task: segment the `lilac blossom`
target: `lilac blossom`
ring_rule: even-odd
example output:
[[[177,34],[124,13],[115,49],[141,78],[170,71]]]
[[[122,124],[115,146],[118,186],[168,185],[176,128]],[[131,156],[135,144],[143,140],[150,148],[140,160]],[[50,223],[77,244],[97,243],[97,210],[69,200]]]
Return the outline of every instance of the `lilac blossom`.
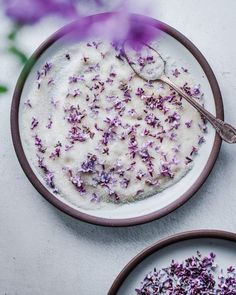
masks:
[[[77,76],[70,76],[68,80],[69,80],[69,84],[76,83],[80,80],[79,79]]]
[[[214,295],[219,294],[221,295],[236,294],[236,273],[234,267],[230,266],[227,269],[225,276],[222,269],[221,271],[221,275],[217,277],[216,271],[215,254],[211,252],[208,256],[204,256],[197,250],[197,255],[188,258],[181,263],[172,259],[171,263],[166,267],[158,270],[156,268],[145,276],[139,287],[135,289],[137,295],[158,295],[162,294],[173,295],[195,295],[199,294]]]
[[[178,145],[173,147],[172,150],[176,153],[178,153],[180,150],[181,145],[180,144]]]
[[[52,63],[46,62],[43,67],[43,72],[45,77],[51,69],[52,67]]]
[[[126,188],[128,187],[130,180],[126,178],[123,178],[120,182],[121,187]]]
[[[76,106],[72,105],[68,108],[63,110],[66,114],[66,115],[65,119],[69,122],[68,123],[72,124],[76,124],[81,123],[81,122],[86,116],[86,112],[84,110],[82,111],[81,112],[79,106],[75,107]]]
[[[172,141],[176,141],[177,137],[177,134],[173,132],[172,131],[169,135],[169,139]]]
[[[42,18],[52,14],[55,14],[66,18],[79,19],[78,21],[73,23],[64,29],[65,32],[73,32],[73,38],[80,40],[88,35],[94,35],[104,39],[108,39],[119,45],[124,40],[129,39],[130,45],[135,48],[141,47],[143,43],[148,43],[158,37],[159,33],[156,27],[154,27],[150,21],[143,17],[138,17],[129,13],[129,9],[125,1],[121,1],[120,10],[113,13],[102,14],[97,17],[99,21],[95,23],[88,18],[79,18],[79,5],[85,1],[80,0],[74,1],[76,0],[3,0],[5,11],[10,18],[17,23],[24,24],[30,24],[38,22]],[[95,7],[101,7],[106,8],[107,4],[106,1],[91,0],[87,6],[91,6],[91,1],[95,4]],[[97,49],[101,43],[96,42],[88,43],[89,48],[91,45]],[[70,55],[66,54],[66,58],[70,61]],[[151,57],[149,57],[149,61],[151,61]]]
[[[132,159],[133,158],[134,158],[136,154],[138,151],[138,144],[136,140],[136,137],[133,135],[130,139],[128,146],[129,151]]]
[[[75,17],[78,15],[76,10],[75,1],[71,0],[62,1],[56,0],[3,0],[3,2],[6,14],[14,21],[21,24],[32,24],[38,21],[42,18],[48,15],[53,14],[57,14],[64,17],[70,18]]]
[[[79,172],[77,173],[73,172],[71,169],[67,169],[67,173],[69,177],[70,182],[72,183],[78,192],[82,195],[83,195],[87,192],[86,191],[85,187],[84,182],[81,178],[81,176]]]
[[[146,92],[142,89],[144,88],[139,87],[136,92],[136,95],[142,97],[145,93]]]
[[[54,79],[52,78],[50,78],[48,82],[48,85],[54,85],[55,83],[54,84]]]
[[[176,112],[172,113],[174,114],[168,116],[168,122],[171,123],[178,121],[180,121],[180,115]]]
[[[98,194],[94,193],[93,193],[91,198],[90,201],[94,203],[97,203],[101,201],[101,198]]]
[[[73,149],[73,145],[71,143],[70,145],[66,144],[65,147],[65,151],[69,151],[72,147]]]
[[[205,141],[205,140],[204,136],[198,136],[198,145],[200,145],[204,143]]]
[[[192,158],[187,156],[186,158],[185,156],[185,162],[187,166],[189,164],[194,161],[193,160]]]
[[[104,122],[108,124],[110,130],[115,128],[116,127],[120,126],[121,124],[121,120],[117,117],[116,117],[112,119],[111,119],[107,117],[104,121]]]
[[[146,173],[144,172],[140,169],[137,174],[136,177],[139,181],[140,180],[145,176],[146,176]]]
[[[42,141],[37,135],[33,138],[35,139],[35,143],[34,141],[36,148],[37,146],[38,152],[42,153],[46,153],[45,152],[47,148],[43,146]]]
[[[132,116],[132,117],[136,115],[138,113],[134,110],[136,109],[131,108],[133,109],[128,110],[128,114]]]
[[[110,186],[108,185],[112,182],[112,178],[111,173],[107,172],[103,170],[104,171],[100,171],[98,175],[95,179],[95,180],[97,183],[98,184],[102,186],[107,186],[105,187]]]
[[[109,141],[113,139],[114,136],[112,132],[108,131],[105,131],[102,136],[102,138],[101,142],[103,145],[107,145]]]
[[[47,126],[46,124],[46,128],[51,129],[53,122],[51,116],[49,116]]]
[[[160,172],[162,176],[166,177],[173,178],[174,176],[171,170],[170,164],[168,163],[163,163],[161,166]]]
[[[31,99],[27,99],[24,103],[24,105],[30,108],[32,108],[32,104],[30,100]]]
[[[201,85],[200,84],[196,85],[192,88],[189,86],[187,82],[183,85],[182,89],[188,94],[188,95],[192,97],[196,97],[199,98],[199,97],[204,95],[202,94],[200,89],[201,87]]]
[[[169,115],[167,121],[172,124],[170,125],[177,130],[180,125],[180,119],[181,119],[180,115],[176,112],[175,112],[171,115]]]
[[[141,148],[139,151],[139,155],[142,159],[142,161],[146,164],[148,172],[151,176],[153,176],[154,168],[153,162],[152,161],[153,157],[149,154],[148,148]]]
[[[39,122],[35,117],[33,117],[31,122],[31,126],[30,129],[33,130],[38,126]]]
[[[147,20],[143,18],[143,19],[138,21],[134,19],[138,17],[133,16],[128,12],[125,4],[122,5],[123,9],[119,12],[102,15],[99,19],[100,21],[95,28],[92,29],[93,33],[101,37],[112,40],[117,47],[124,39],[129,39],[129,42],[132,47],[136,48],[140,47],[144,43],[148,43],[157,37],[159,34],[158,30],[152,26],[150,26]]]
[[[44,162],[44,158],[43,158],[39,156],[38,157],[38,167],[43,171],[46,184],[51,188],[52,188],[54,193],[58,193],[59,192],[55,185],[54,180],[54,175],[48,168]]]
[[[81,130],[81,128],[74,126],[69,130],[68,140],[69,138],[70,142],[70,143],[74,144],[76,141],[81,142],[82,142],[86,141],[89,137],[88,133],[85,129]]]
[[[133,163],[132,161],[127,169],[127,171],[134,171],[136,163],[134,160]]]
[[[152,110],[158,109],[162,111],[163,109],[164,111],[164,101],[165,101],[163,97],[162,96],[156,97],[152,95],[150,96],[142,96],[143,100],[144,98],[145,100],[146,107]]]
[[[187,128],[191,128],[192,126],[193,120],[188,120],[190,121],[186,121],[185,124]]]
[[[53,151],[49,157],[53,160],[55,160],[55,159],[60,157],[62,144],[61,143],[59,140],[58,142],[55,146],[55,147]]]
[[[197,95],[201,94],[200,88],[200,84],[196,85],[195,85],[192,90],[192,94],[195,96],[199,96]]]
[[[172,75],[176,77],[176,78],[181,74],[177,68],[174,70],[172,70]]]
[[[138,63],[141,68],[141,71],[146,65],[150,64],[155,63],[153,56],[149,56],[145,57],[140,56],[137,60]]]
[[[80,90],[78,89],[72,89],[74,90],[69,89],[67,94],[66,97],[74,97],[74,98],[81,95],[82,94]]]
[[[198,148],[194,146],[193,145],[191,152],[190,151],[190,156],[196,155],[198,152]]]
[[[176,155],[174,155],[171,160],[170,164],[177,165],[181,162],[177,159]]]
[[[160,183],[158,179],[148,179],[144,181],[146,182],[145,183],[150,186],[152,186],[159,187],[160,185]]]
[[[117,101],[113,104],[112,108],[116,110],[117,112],[118,110],[118,113],[121,117],[124,113],[126,108],[125,106],[125,103],[122,101]]]
[[[154,128],[157,127],[158,123],[159,123],[159,119],[152,113],[148,113],[150,114],[147,114],[144,120],[146,121],[146,123]]]
[[[84,173],[92,172],[92,173],[96,172],[97,157],[94,155],[89,154],[87,157],[87,160],[82,163],[81,165],[81,169],[80,171]]]
[[[59,102],[58,100],[57,102],[53,96],[50,100],[51,105],[55,108],[56,108]]]
[[[106,81],[106,83],[108,83],[109,85],[113,85],[112,84],[114,80],[109,77],[108,77]]]
[[[183,67],[182,65],[181,69],[184,73],[188,73],[188,69]]]

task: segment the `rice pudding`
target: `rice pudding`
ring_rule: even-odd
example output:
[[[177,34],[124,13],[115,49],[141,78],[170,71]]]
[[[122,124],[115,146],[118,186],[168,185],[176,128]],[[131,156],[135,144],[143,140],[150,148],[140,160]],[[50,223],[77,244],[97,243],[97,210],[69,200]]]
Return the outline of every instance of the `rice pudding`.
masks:
[[[43,179],[48,189],[54,194],[58,195],[75,205],[87,208],[98,208],[104,204],[109,203],[120,204],[148,197],[161,191],[181,179],[191,168],[200,146],[204,141],[204,134],[206,126],[199,113],[167,85],[158,82],[148,83],[137,76],[126,62],[118,48],[109,42],[85,41],[66,49],[61,49],[38,70],[34,83],[28,92],[27,97],[23,97],[24,105],[21,128],[22,140],[27,157],[34,168]],[[169,74],[170,78],[184,89],[189,95],[194,96],[202,104],[202,95],[199,85],[195,85],[188,70],[180,67],[172,69]],[[142,64],[153,62],[153,56],[137,61]]]

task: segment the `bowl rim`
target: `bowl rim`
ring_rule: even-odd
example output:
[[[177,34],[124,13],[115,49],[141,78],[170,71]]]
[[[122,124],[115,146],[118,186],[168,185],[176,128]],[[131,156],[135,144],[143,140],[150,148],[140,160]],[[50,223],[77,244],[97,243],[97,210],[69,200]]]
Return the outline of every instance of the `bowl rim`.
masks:
[[[19,108],[22,91],[26,80],[31,70],[35,63],[45,50],[47,50],[52,44],[63,36],[67,34],[70,29],[81,22],[77,20],[60,29],[50,36],[38,47],[24,67],[17,81],[13,95],[12,101],[10,118],[12,139],[14,148],[19,162],[24,172],[31,183],[40,194],[48,201],[60,210],[69,215],[75,218],[88,223],[105,226],[120,227],[131,226],[146,223],[162,217],[177,209],[193,196],[205,181],[209,175],[215,163],[220,150],[222,140],[216,133],[213,146],[207,162],[202,172],[191,187],[182,195],[179,198],[168,205],[154,212],[146,214],[142,216],[120,219],[113,219],[98,217],[85,213],[81,212],[77,209],[71,207],[54,196],[40,181],[34,173],[25,155],[21,140],[19,126]],[[131,14],[132,20],[142,22],[157,28],[173,37],[188,49],[202,67],[210,84],[214,98],[216,110],[216,117],[224,120],[224,112],[222,98],[218,83],[214,74],[209,64],[197,47],[186,37],[181,33],[172,27],[158,20],[145,16],[137,14]],[[108,12],[84,17],[83,20],[90,22],[98,21],[107,16],[115,15],[117,12]]]
[[[221,230],[207,229],[200,229],[198,230],[194,230],[178,233],[162,239],[156,242],[150,246],[146,248],[140,252],[131,260],[130,260],[117,276],[109,290],[108,295],[116,295],[119,290],[127,277],[140,263],[153,254],[166,247],[182,241],[207,238],[212,239],[218,239],[230,241],[236,243],[236,233]]]

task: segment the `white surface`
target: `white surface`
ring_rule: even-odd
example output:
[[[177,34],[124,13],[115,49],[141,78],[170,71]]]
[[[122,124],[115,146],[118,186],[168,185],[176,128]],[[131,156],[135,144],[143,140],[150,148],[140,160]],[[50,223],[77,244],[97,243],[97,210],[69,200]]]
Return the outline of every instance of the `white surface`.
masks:
[[[235,146],[224,144],[214,170],[200,191],[185,205],[170,215],[152,223],[136,227],[115,229],[89,225],[73,219],[58,211],[40,196],[31,185],[22,171],[14,153],[10,137],[9,114],[12,90],[8,94],[0,96],[0,185],[1,189],[0,226],[0,294],[37,295],[57,294],[102,295],[106,294],[113,280],[126,263],[142,249],[159,239],[180,231],[201,228],[215,228],[236,231],[236,198],[235,188],[236,169],[234,161]],[[236,66],[235,62],[236,38],[235,32],[236,22],[235,14],[236,6],[236,0],[167,0],[153,0],[150,15],[164,21],[177,28],[194,42],[206,57],[215,73],[221,88],[225,107],[225,115],[228,121],[236,126]],[[21,46],[30,53],[51,33],[59,26],[53,19],[42,22],[33,29],[25,29],[21,34]],[[0,54],[1,69],[0,74],[0,81],[10,85],[14,85],[20,69],[16,61],[4,52],[4,36],[9,25],[1,17]],[[134,11],[140,11],[136,3]]]

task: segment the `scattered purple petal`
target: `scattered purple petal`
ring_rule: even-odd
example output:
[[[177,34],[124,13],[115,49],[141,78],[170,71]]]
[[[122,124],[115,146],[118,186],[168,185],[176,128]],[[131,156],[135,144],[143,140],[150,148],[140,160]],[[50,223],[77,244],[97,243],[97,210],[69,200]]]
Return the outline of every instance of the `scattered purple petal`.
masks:
[[[191,128],[192,126],[193,120],[188,120],[190,121],[186,121],[185,124],[187,128]]]
[[[35,117],[33,117],[31,122],[31,126],[30,129],[33,130],[38,126],[39,122]]]
[[[30,99],[27,99],[24,103],[24,105],[30,108],[32,108],[32,105]]]
[[[181,74],[178,70],[177,68],[174,70],[172,70],[172,75],[176,77],[176,78]]]

